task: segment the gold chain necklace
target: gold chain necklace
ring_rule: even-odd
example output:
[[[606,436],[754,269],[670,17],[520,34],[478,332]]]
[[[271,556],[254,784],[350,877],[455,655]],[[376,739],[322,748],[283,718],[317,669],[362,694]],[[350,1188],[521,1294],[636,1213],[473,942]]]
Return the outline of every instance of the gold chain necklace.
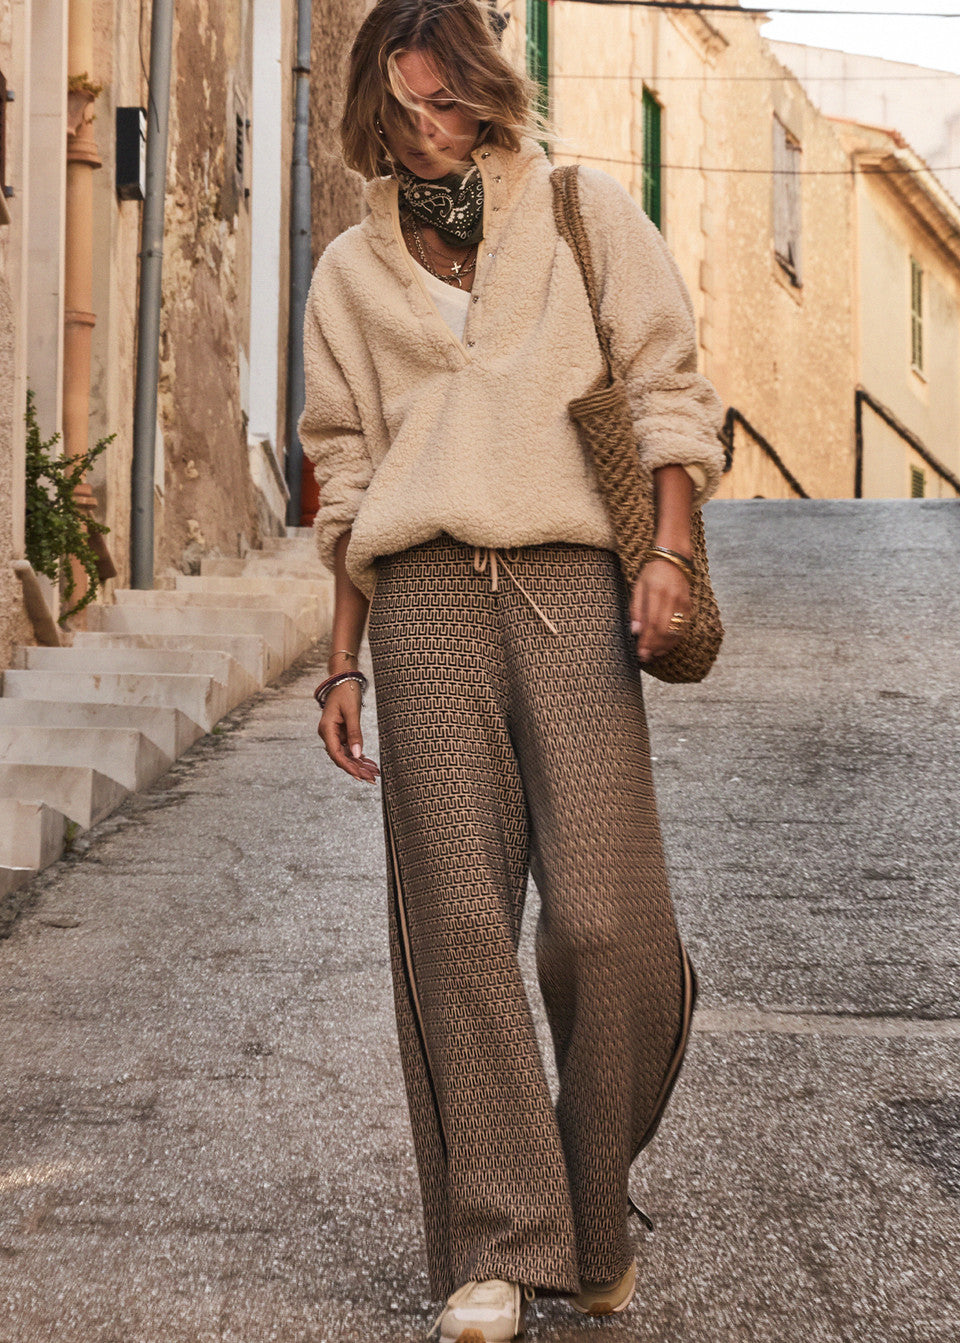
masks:
[[[469,265],[465,261],[451,263],[452,274],[446,275],[439,272],[430,263],[427,257],[418,225],[415,216],[410,216],[410,230],[422,263],[427,271],[444,282],[462,288],[462,278],[476,269],[478,251]]]

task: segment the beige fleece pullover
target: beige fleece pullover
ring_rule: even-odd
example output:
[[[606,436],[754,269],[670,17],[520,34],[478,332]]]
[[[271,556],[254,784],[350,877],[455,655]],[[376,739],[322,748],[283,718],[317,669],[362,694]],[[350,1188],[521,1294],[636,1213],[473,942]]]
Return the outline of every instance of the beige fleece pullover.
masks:
[[[548,158],[536,141],[525,140],[519,153],[483,146],[472,151],[484,180],[484,230],[464,338],[459,340],[444,322],[405,246],[400,229],[396,179],[375,179],[367,184],[368,217],[333,240],[317,263],[307,303],[304,338],[306,399],[298,430],[321,491],[315,527],[320,558],[332,570],[336,539],[352,526],[345,562],[353,582],[370,597],[376,583],[376,558],[447,532],[472,546],[503,547],[562,540],[616,549],[607,510],[566,405],[593,385],[602,365],[585,290],[574,256],[555,230]],[[710,383],[696,372],[696,339],[690,297],[659,232],[620,184],[599,170],[580,168],[581,203],[601,293],[601,315],[612,331],[614,355],[635,411],[641,466],[648,471],[673,462],[703,470],[697,504],[714,493],[722,470],[721,405]]]

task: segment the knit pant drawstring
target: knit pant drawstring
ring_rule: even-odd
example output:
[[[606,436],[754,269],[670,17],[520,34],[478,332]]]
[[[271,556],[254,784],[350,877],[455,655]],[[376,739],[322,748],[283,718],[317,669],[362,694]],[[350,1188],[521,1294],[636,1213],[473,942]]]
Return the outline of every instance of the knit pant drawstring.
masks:
[[[504,554],[498,554],[497,548],[475,546],[473,562],[476,573],[483,573],[489,568],[491,580],[491,591],[498,591],[498,560],[518,589],[549,630],[556,635],[560,632],[524,587],[514,573]],[[517,547],[508,547],[507,552],[513,552],[511,557],[514,562],[518,559]]]

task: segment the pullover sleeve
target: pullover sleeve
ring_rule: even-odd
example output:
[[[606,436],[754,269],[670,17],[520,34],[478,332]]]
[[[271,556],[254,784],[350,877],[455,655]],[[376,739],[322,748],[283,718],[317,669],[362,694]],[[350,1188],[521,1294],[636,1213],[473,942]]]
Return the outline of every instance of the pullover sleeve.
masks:
[[[672,463],[686,467],[694,483],[694,505],[699,506],[717,490],[723,465],[723,450],[717,435],[722,423],[722,404],[711,383],[697,371],[696,331],[692,304],[681,274],[658,229],[618,181],[598,170],[580,167],[581,202],[600,293],[601,316],[611,332],[615,363],[626,384],[638,434],[641,464],[647,472]]]
[[[343,371],[324,333],[321,317],[322,308],[318,280],[315,276],[307,299],[304,328],[305,406],[298,423],[298,430],[304,454],[313,464],[321,500],[314,524],[319,556],[326,567],[333,571],[335,546],[340,535],[351,527],[373,474],[373,465],[366,447],[362,424],[355,400]]]

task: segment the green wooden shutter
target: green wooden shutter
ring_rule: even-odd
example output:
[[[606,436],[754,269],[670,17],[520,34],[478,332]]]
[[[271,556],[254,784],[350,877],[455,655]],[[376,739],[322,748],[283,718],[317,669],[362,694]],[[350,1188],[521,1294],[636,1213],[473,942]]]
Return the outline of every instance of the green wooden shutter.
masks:
[[[539,85],[540,91],[538,110],[546,118],[549,114],[549,8],[547,0],[527,0],[526,9],[526,43],[527,69],[529,77]]]
[[[915,466],[911,466],[910,470],[911,476],[911,498],[921,498],[925,497],[925,475],[923,471]]]
[[[659,229],[661,225],[661,182],[662,176],[661,161],[661,125],[662,115],[661,106],[649,90],[644,89],[642,109],[643,121],[643,164],[642,173],[643,209]]]

